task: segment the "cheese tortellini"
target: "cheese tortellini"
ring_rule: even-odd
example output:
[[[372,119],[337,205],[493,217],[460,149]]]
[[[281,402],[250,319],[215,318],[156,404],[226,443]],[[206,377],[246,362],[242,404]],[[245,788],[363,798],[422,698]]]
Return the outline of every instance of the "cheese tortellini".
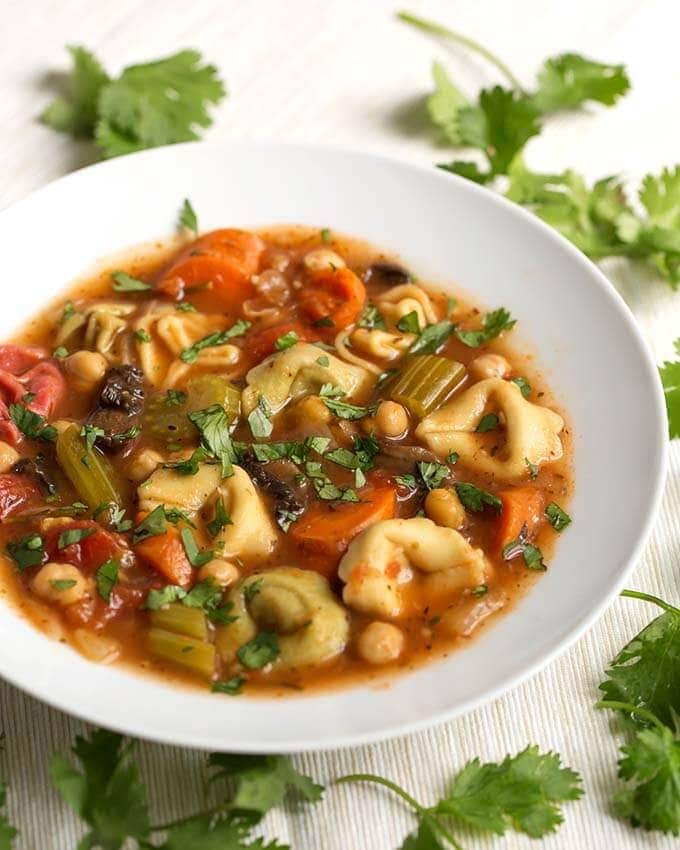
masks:
[[[134,304],[114,301],[92,303],[83,310],[75,310],[68,316],[60,321],[55,339],[57,346],[67,345],[72,351],[74,347],[73,338],[82,335],[82,347],[88,350],[99,352],[111,362],[115,362],[121,359],[117,350],[120,334],[128,328],[127,318],[136,309]]]
[[[371,357],[386,361],[392,361],[404,355],[416,338],[414,334],[407,334],[393,333],[377,329],[357,328],[351,335],[352,346]]]
[[[276,544],[277,533],[268,511],[249,476],[240,466],[233,466],[233,475],[223,480],[216,491],[215,498],[223,498],[226,513],[231,517],[231,524],[226,525],[215,539],[221,545],[220,554],[226,557],[238,557],[246,559],[254,559],[263,558],[270,554]]]
[[[365,369],[347,363],[314,345],[306,343],[298,343],[292,347],[270,356],[249,371],[246,377],[248,386],[244,390],[242,396],[242,407],[246,416],[254,409],[260,397],[264,399],[274,414],[282,409],[288,401],[318,391],[323,384],[330,384],[342,390],[347,398],[364,393],[371,385],[374,379]]]
[[[138,488],[139,507],[143,511],[151,511],[160,505],[181,510],[190,515],[196,515],[219,485],[221,472],[219,465],[201,464],[194,475],[184,475],[171,468],[162,467],[155,470],[147,480],[142,482]]]
[[[281,653],[274,663],[279,669],[322,664],[334,658],[344,650],[349,638],[349,623],[347,611],[335,598],[327,580],[316,572],[290,567],[280,567],[264,573],[252,574],[241,581],[228,596],[233,605],[231,612],[236,618],[233,622],[217,628],[216,643],[218,651],[226,663],[233,662],[240,647],[254,638],[259,631],[273,632],[277,634]]]
[[[364,613],[384,619],[395,619],[403,614],[402,587],[412,581],[414,568],[428,574],[427,582],[436,576],[437,585],[450,592],[483,584],[489,567],[482,550],[473,548],[461,534],[453,529],[438,526],[427,518],[413,517],[408,519],[392,519],[378,522],[357,536],[350,545],[339,566],[339,576],[345,583],[343,599],[346,604]]]
[[[416,430],[416,436],[443,461],[453,451],[472,469],[492,474],[500,481],[512,481],[529,475],[529,464],[539,465],[561,458],[563,450],[560,434],[564,426],[563,417],[548,408],[534,404],[525,399],[517,385],[499,378],[490,378],[474,384],[446,405],[423,419]],[[485,450],[484,435],[475,432],[482,417],[489,408],[498,411],[504,419],[505,431],[505,446],[493,455]]]
[[[436,323],[438,319],[437,313],[427,293],[420,287],[415,284],[402,284],[392,288],[378,298],[375,303],[380,312],[390,325],[396,326],[399,320],[410,313],[415,312],[418,318],[418,322],[421,329],[430,324]]]

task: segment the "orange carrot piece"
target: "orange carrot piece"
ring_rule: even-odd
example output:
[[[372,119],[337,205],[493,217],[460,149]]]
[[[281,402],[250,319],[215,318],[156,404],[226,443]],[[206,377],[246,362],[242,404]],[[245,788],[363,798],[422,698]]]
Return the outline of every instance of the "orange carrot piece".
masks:
[[[329,269],[315,274],[302,292],[299,301],[299,309],[304,316],[315,323],[327,319],[334,324],[329,332],[331,336],[354,322],[363,308],[366,298],[366,290],[363,283],[354,272],[347,268]]]
[[[359,494],[362,501],[357,503],[339,503],[335,508],[324,502],[315,503],[291,528],[290,535],[293,540],[306,555],[313,556],[310,561],[311,567],[329,577],[334,574],[338,561],[349,545],[352,539],[373,523],[394,517],[396,512],[396,490],[392,487],[385,487],[378,489],[368,490]]]
[[[544,494],[539,489],[528,487],[523,487],[500,492],[498,496],[502,504],[502,508],[498,522],[498,529],[496,541],[496,546],[499,552],[509,543],[517,539],[525,526],[528,538],[532,537],[543,520],[545,500]]]
[[[170,527],[162,534],[150,537],[142,541],[135,546],[135,553],[171,583],[179,586],[186,587],[192,583],[194,571],[188,559],[178,530],[174,527]]]

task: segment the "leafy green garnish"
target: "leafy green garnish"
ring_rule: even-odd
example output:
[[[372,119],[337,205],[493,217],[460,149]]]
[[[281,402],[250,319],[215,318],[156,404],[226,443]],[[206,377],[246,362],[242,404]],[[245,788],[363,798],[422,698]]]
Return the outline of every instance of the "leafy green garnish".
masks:
[[[96,440],[100,437],[106,436],[104,429],[88,424],[84,424],[80,431],[80,436],[84,438],[87,449],[88,452],[93,450]]]
[[[552,527],[558,532],[563,531],[572,521],[569,515],[555,502],[550,502],[545,509],[545,514]]]
[[[418,830],[406,839],[401,850],[443,850],[444,845],[461,850],[461,846],[449,827],[450,823],[503,836],[510,828],[536,839],[551,833],[563,822],[560,804],[579,799],[583,793],[579,775],[571,769],[562,766],[559,755],[551,752],[541,754],[536,746],[530,746],[515,756],[508,756],[500,763],[482,763],[476,758],[468,762],[455,777],[447,793],[432,808],[423,806],[397,784],[374,774],[355,774],[339,778],[338,783],[372,782],[387,788],[395,793],[411,807],[418,819]]]
[[[31,533],[16,541],[9,541],[6,545],[6,550],[14,562],[18,570],[22,571],[30,567],[38,565],[42,563],[45,557],[44,542],[41,536],[36,533]]]
[[[169,389],[166,393],[164,401],[165,405],[169,407],[183,405],[187,399],[187,394],[185,391],[173,389]]]
[[[212,692],[226,694],[233,696],[239,695],[243,692],[243,687],[246,682],[245,678],[241,676],[233,676],[229,680],[213,682],[211,688]]]
[[[11,850],[13,840],[18,834],[18,830],[11,825],[8,820],[3,811],[6,805],[7,793],[7,786],[5,782],[0,781],[0,850]]]
[[[214,551],[208,551],[202,552],[196,543],[195,539],[191,530],[185,527],[181,529],[180,534],[187,557],[193,567],[199,568],[214,558]]]
[[[136,544],[150,537],[164,534],[167,530],[167,521],[164,506],[159,505],[150,512],[135,528],[133,534],[133,543]]]
[[[109,602],[112,591],[118,579],[120,565],[119,561],[113,559],[109,559],[97,569],[95,576],[98,593],[102,599]]]
[[[488,492],[481,489],[470,483],[462,482],[456,482],[455,487],[458,497],[465,508],[474,512],[482,512],[487,506],[496,511],[500,511],[502,507],[502,503],[498,497]]]
[[[243,595],[246,603],[250,603],[257,596],[261,589],[264,579],[262,578],[258,578],[243,585]]]
[[[363,418],[372,414],[371,408],[363,407],[331,398],[326,395],[321,398],[326,406],[336,417],[349,420],[355,420]]]
[[[669,426],[669,431],[671,439],[680,437],[680,337],[674,343],[675,351],[678,356],[678,360],[672,362],[666,361],[660,369],[660,376],[664,390],[667,409]]]
[[[111,276],[114,282],[112,286],[113,290],[117,292],[132,292],[147,291],[153,288],[150,284],[133,277],[122,271],[112,272]]]
[[[240,319],[229,328],[223,331],[210,334],[183,350],[180,354],[180,359],[186,363],[192,363],[196,361],[200,352],[207,348],[219,346],[227,343],[231,339],[244,335],[251,326],[251,321]]]
[[[275,350],[280,351],[284,350],[293,346],[300,340],[297,333],[293,331],[289,331],[276,339],[274,346]]]
[[[359,327],[370,329],[375,329],[386,330],[387,326],[384,318],[375,305],[369,302],[365,307],[360,315],[357,323]]]
[[[397,323],[397,329],[404,333],[420,334],[421,331],[418,314],[415,310],[401,317]]]
[[[215,537],[228,525],[232,524],[232,520],[226,510],[223,497],[219,495],[214,504],[214,518],[206,523],[206,527],[211,537]]]
[[[435,353],[449,338],[453,333],[455,329],[455,324],[448,320],[444,320],[432,325],[427,326],[409,348],[408,354],[414,354]]]
[[[470,331],[457,330],[456,335],[465,345],[475,348],[486,344],[497,337],[504,331],[512,329],[516,323],[516,320],[512,319],[510,313],[503,307],[485,315],[482,329]]]
[[[141,328],[134,331],[133,335],[136,340],[141,343],[151,343],[152,339],[151,335],[145,329]]]
[[[278,637],[276,633],[263,631],[258,633],[254,638],[239,648],[237,656],[242,665],[249,669],[259,669],[276,660],[280,653],[280,649]]]
[[[78,582],[74,579],[54,579],[49,582],[50,586],[56,590],[60,592],[74,587]]]
[[[417,477],[427,491],[440,487],[450,473],[450,469],[446,465],[434,462],[420,461],[416,463]]]
[[[521,376],[513,378],[510,381],[518,386],[524,398],[528,398],[530,395],[532,390],[531,386],[525,377]]]
[[[148,593],[142,609],[154,611],[172,603],[183,599],[186,595],[186,591],[181,587],[177,585],[167,585],[160,589],[151,589]]]
[[[202,463],[208,459],[211,455],[203,446],[200,446],[193,451],[191,455],[183,460],[164,463],[163,468],[172,469],[182,475],[196,475]]]
[[[60,551],[70,545],[78,543],[91,536],[96,532],[96,528],[91,527],[85,528],[70,528],[61,532],[58,538],[57,547]]]
[[[63,346],[59,346],[53,350],[52,356],[57,359],[65,359],[69,354],[69,350]]]
[[[213,66],[202,64],[201,54],[193,50],[184,50],[161,60],[127,67],[117,79],[110,78],[92,53],[81,47],[69,47],[74,64],[64,94],[47,107],[41,115],[42,121],[57,130],[77,136],[93,138],[103,155],[107,158],[146,148],[198,139],[198,128],[208,127],[212,123],[207,107],[218,102],[225,96],[225,89]]]
[[[178,220],[178,229],[185,229],[191,232],[196,236],[198,235],[198,221],[196,213],[189,199],[185,198],[183,201]]]
[[[217,403],[207,408],[190,413],[188,417],[198,430],[201,436],[201,444],[206,451],[221,463],[221,474],[223,478],[233,475],[232,463],[237,459],[229,432],[229,422],[224,408]]]
[[[51,442],[55,440],[57,436],[57,429],[48,424],[43,416],[30,410],[22,404],[18,403],[9,404],[9,410],[10,418],[22,434],[30,439],[35,439],[47,442]]]
[[[247,419],[252,435],[257,439],[269,437],[273,430],[273,425],[271,421],[272,412],[264,396],[259,396],[257,404],[249,414]]]
[[[475,430],[479,433],[484,433],[498,429],[499,423],[498,415],[490,413],[483,416],[480,420]]]

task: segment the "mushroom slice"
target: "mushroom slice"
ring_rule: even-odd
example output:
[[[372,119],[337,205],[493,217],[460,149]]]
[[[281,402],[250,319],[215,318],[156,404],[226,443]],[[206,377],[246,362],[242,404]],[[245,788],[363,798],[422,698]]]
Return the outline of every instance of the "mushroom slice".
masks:
[[[379,522],[370,527],[355,538],[340,563],[338,576],[345,582],[343,600],[347,605],[369,615],[384,619],[394,619],[402,615],[402,588],[414,579],[414,569],[429,574],[425,579],[429,582],[434,579],[450,593],[483,584],[489,570],[489,565],[482,551],[474,548],[457,530],[438,526],[429,519],[415,517],[408,519],[392,519]]]
[[[274,663],[277,669],[319,665],[331,660],[343,651],[349,639],[349,624],[347,612],[334,596],[327,580],[316,572],[290,567],[280,567],[267,572],[251,574],[236,585],[228,596],[233,605],[231,612],[236,619],[229,624],[217,628],[215,643],[225,663],[231,663],[236,659],[239,648],[255,637],[258,632],[274,632],[278,638],[280,654]]]
[[[452,452],[457,453],[462,461],[472,469],[494,475],[497,480],[508,482],[528,476],[531,464],[536,466],[559,459],[563,452],[560,434],[564,426],[563,418],[551,409],[527,401],[516,384],[499,378],[489,378],[473,385],[443,407],[424,418],[415,431],[416,436],[442,460]],[[476,432],[477,426],[490,406],[503,415],[505,430],[505,445],[493,454],[485,449],[489,437]]]

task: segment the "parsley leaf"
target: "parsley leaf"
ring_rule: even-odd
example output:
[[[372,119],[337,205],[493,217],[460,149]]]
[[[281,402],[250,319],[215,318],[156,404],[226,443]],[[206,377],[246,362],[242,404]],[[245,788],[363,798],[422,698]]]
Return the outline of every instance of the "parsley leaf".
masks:
[[[159,505],[150,512],[135,528],[133,534],[133,544],[136,544],[150,537],[160,535],[165,533],[167,529],[167,523],[164,506]]]
[[[455,325],[447,319],[431,325],[427,326],[409,348],[408,354],[425,353],[434,353],[445,343],[455,330]]]
[[[57,547],[59,550],[63,550],[70,545],[78,543],[91,536],[96,532],[96,528],[91,527],[85,528],[69,528],[61,532],[58,538]]]
[[[55,440],[57,436],[57,430],[52,425],[48,425],[44,417],[30,410],[22,404],[18,403],[9,404],[9,410],[10,418],[22,434],[30,439],[35,439],[47,442],[51,442]]]
[[[77,737],[73,752],[80,762],[81,770],[76,769],[63,755],[55,754],[51,760],[50,773],[54,785],[64,799],[89,826],[89,831],[78,846],[83,848],[100,847],[104,850],[118,850],[130,836],[143,843],[150,830],[145,787],[141,781],[137,765],[130,759],[131,745],[123,743],[123,738],[118,734],[100,729],[93,732],[89,738]]]
[[[142,609],[155,611],[173,602],[181,600],[186,596],[186,592],[182,587],[175,585],[167,585],[158,590],[154,589],[149,590]]]
[[[550,502],[545,509],[545,514],[554,530],[558,532],[558,533],[564,530],[572,521],[569,515],[555,502]]]
[[[242,693],[243,687],[246,682],[245,678],[241,676],[234,676],[225,681],[221,681],[213,682],[211,688],[212,692],[227,694],[233,696],[238,695]]]
[[[426,104],[430,119],[441,131],[448,142],[456,146],[462,145],[464,141],[459,123],[460,113],[463,107],[470,106],[467,98],[463,95],[450,78],[441,62],[434,61],[432,68],[432,74],[434,85],[434,90],[427,99]]]
[[[450,471],[448,466],[434,462],[418,461],[416,465],[418,476],[426,490],[431,490],[439,487],[449,475]]]
[[[532,390],[531,386],[525,377],[520,376],[510,379],[512,383],[516,384],[519,388],[524,398],[528,398],[530,395]]]
[[[455,487],[458,497],[465,508],[474,512],[482,512],[487,506],[496,511],[500,511],[502,507],[502,503],[498,497],[469,483],[463,482],[456,482]]]
[[[64,95],[55,99],[42,113],[40,117],[43,122],[58,131],[72,134],[77,137],[87,137],[93,134],[98,115],[98,101],[101,90],[109,81],[109,77],[95,56],[83,46],[68,46],[67,49],[71,55],[73,67],[67,80]]]
[[[278,637],[276,633],[263,631],[257,634],[254,638],[239,648],[237,656],[242,665],[249,669],[259,669],[276,660],[280,654],[280,649]]]
[[[355,420],[363,418],[371,414],[370,408],[363,407],[355,405],[325,396],[322,396],[322,400],[327,407],[336,417],[349,420]]]
[[[180,211],[178,222],[178,228],[181,229],[183,228],[190,231],[196,236],[198,235],[198,222],[196,213],[191,203],[188,198],[185,198]]]
[[[31,533],[17,541],[11,541],[6,544],[6,550],[14,562],[18,570],[22,571],[30,567],[42,564],[45,557],[44,543],[42,537],[36,533]]]
[[[266,845],[259,841],[245,844],[249,831],[249,824],[242,819],[234,817],[215,817],[209,814],[200,814],[183,820],[170,828],[167,832],[165,843],[156,846],[158,850],[286,850],[278,844]]]
[[[78,582],[74,579],[54,579],[49,582],[50,586],[56,590],[60,592],[74,587]]]
[[[219,496],[214,504],[214,518],[206,523],[206,527],[211,537],[215,537],[228,525],[232,524],[232,520],[226,510],[223,497]]]
[[[153,288],[151,285],[127,274],[121,271],[116,271],[111,276],[114,282],[112,286],[113,290],[117,292],[130,292],[147,291]]]
[[[533,102],[542,113],[575,108],[589,101],[595,101],[611,107],[631,87],[624,65],[609,65],[594,61],[573,53],[567,53],[547,59],[538,76],[538,88],[532,98]]]
[[[490,413],[483,416],[480,420],[475,430],[479,433],[485,433],[491,431],[496,430],[500,424],[498,416]]]
[[[510,313],[503,307],[485,315],[481,330],[471,331],[456,330],[456,335],[465,345],[475,348],[485,344],[496,338],[504,331],[512,329],[516,323],[516,320],[512,319]]]
[[[669,426],[669,430],[671,439],[680,437],[680,337],[675,342],[675,350],[678,356],[678,360],[671,362],[666,361],[659,371],[664,390],[668,416]]]
[[[247,420],[253,437],[260,439],[270,436],[273,430],[273,425],[271,421],[272,412],[264,396],[259,396],[257,404],[249,414]]]
[[[421,334],[421,332],[418,314],[414,309],[400,318],[397,323],[397,329],[403,333]]]
[[[108,559],[97,569],[95,577],[98,592],[101,598],[108,602],[110,601],[111,593],[118,579],[118,574],[120,566],[120,562],[113,559]]]
[[[199,568],[214,558],[214,551],[208,551],[202,552],[197,545],[192,532],[189,528],[182,528],[180,534],[187,557],[193,567]]]
[[[229,328],[223,331],[212,333],[194,343],[180,353],[180,359],[186,363],[192,363],[196,361],[200,352],[206,348],[220,346],[232,339],[244,335],[251,326],[251,321],[240,319]]]
[[[293,331],[289,331],[276,339],[274,346],[277,351],[282,351],[295,345],[299,340],[298,334]]]
[[[221,463],[221,474],[223,478],[233,475],[232,464],[236,459],[234,448],[229,432],[229,422],[224,408],[217,403],[205,409],[194,411],[188,415],[189,420],[193,423],[200,433],[202,446]]]
[[[375,305],[371,303],[368,303],[360,315],[357,323],[359,328],[376,329],[386,330],[387,326],[384,318]]]
[[[207,107],[220,102],[226,93],[214,66],[202,64],[201,54],[194,50],[183,50],[166,58],[152,62],[127,67],[118,79],[109,82],[101,88],[98,100],[98,118],[95,131],[96,144],[107,158],[147,148],[200,138],[197,129],[210,126],[212,122]]]
[[[170,462],[163,464],[163,468],[175,470],[179,475],[197,475],[201,464],[210,457],[210,453],[202,446],[200,446],[192,452],[191,456],[181,461]]]

